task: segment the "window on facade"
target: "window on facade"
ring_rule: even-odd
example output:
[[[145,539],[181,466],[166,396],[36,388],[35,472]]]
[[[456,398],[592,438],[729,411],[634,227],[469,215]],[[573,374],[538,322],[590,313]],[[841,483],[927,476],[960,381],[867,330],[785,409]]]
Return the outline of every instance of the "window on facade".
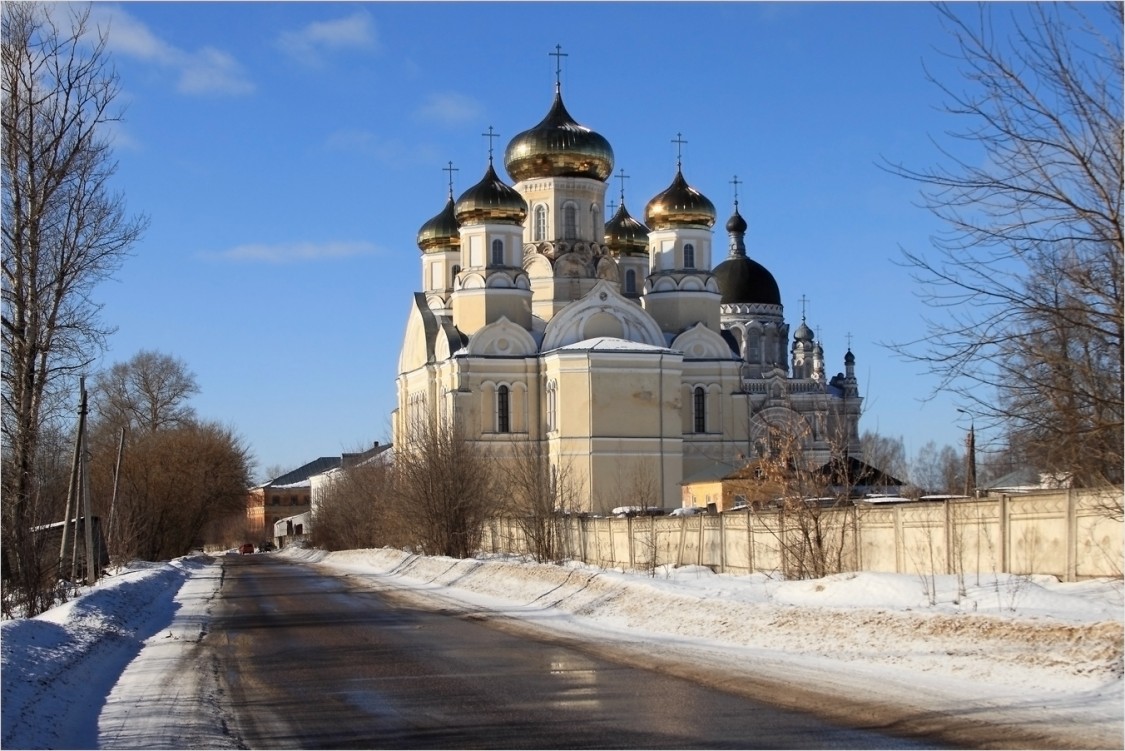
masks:
[[[746,358],[749,363],[761,363],[760,340],[760,336],[758,332],[754,331],[747,332]]]
[[[297,496],[290,496],[289,501],[289,505],[293,506],[298,505],[298,501]]]
[[[636,294],[636,271],[631,269],[626,271],[625,278],[625,292],[628,294]]]
[[[694,408],[694,433],[702,433],[706,432],[706,399],[705,390],[701,387],[696,387],[693,400]]]
[[[592,229],[591,236],[597,239],[604,230],[604,222],[601,221],[600,207],[596,204],[591,204],[590,208],[592,223]]]
[[[491,247],[491,264],[495,266],[499,266],[504,264],[504,252],[503,241],[499,239],[493,239]]]
[[[504,433],[510,432],[510,395],[509,388],[505,385],[498,387],[497,394],[496,414],[497,416],[497,432]]]
[[[564,226],[563,239],[572,240],[577,238],[577,210],[573,203],[564,207],[563,212]]]
[[[458,265],[454,265],[452,268],[451,287],[453,282],[461,271],[461,267]]]
[[[683,254],[684,252],[684,268],[695,268],[695,252],[694,245],[689,243],[684,245]]]
[[[537,242],[546,240],[547,234],[547,210],[545,206],[539,204],[534,211],[533,236],[533,240]]]
[[[547,383],[546,391],[547,411],[547,431],[550,432],[557,430],[557,385],[553,380]]]

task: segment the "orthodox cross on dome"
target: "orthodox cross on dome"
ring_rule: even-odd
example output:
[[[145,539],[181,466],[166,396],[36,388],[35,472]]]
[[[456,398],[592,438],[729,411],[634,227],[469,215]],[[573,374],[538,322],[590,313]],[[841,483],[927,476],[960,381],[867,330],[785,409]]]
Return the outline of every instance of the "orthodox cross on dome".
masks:
[[[847,345],[848,352],[849,351],[851,350],[852,338],[852,334],[849,331],[846,335]]]
[[[448,161],[448,166],[441,169],[449,173],[448,184],[449,182],[449,194],[451,198],[453,195],[453,173],[459,171],[459,169],[454,167],[452,161]]]
[[[738,200],[738,185],[742,182],[738,178],[735,174],[730,182],[734,187],[734,202],[735,210],[737,211],[739,201]]]
[[[618,172],[620,173],[616,176],[620,181],[621,184],[620,191],[621,202],[623,206],[625,201],[624,194],[625,184],[625,180],[630,179],[631,176],[625,175],[623,168]]]
[[[561,86],[561,58],[568,56],[568,53],[561,53],[561,44],[556,44],[555,51],[547,54],[556,58],[556,68],[555,72],[556,78],[556,90],[559,90]]]
[[[682,164],[682,146],[689,142],[682,139],[682,133],[677,133],[677,137],[670,142],[677,144],[677,170],[680,171]]]
[[[800,299],[802,306],[802,322],[804,322],[806,318],[806,307],[808,299],[803,293]]]
[[[500,137],[499,134],[494,132],[494,128],[490,125],[487,133],[482,133],[481,136],[489,138],[489,147],[488,151],[489,155],[489,164],[491,165],[493,161],[493,139]]]
[[[609,204],[609,215],[611,216],[615,215],[616,211],[616,207],[617,205],[615,201],[611,200]]]

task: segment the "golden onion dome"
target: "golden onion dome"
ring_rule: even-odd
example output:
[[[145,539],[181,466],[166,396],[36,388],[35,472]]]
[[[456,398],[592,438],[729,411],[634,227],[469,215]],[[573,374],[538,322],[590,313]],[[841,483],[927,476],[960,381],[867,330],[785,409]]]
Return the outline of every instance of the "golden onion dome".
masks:
[[[515,136],[508,145],[505,154],[505,166],[512,179],[517,182],[534,178],[564,176],[592,178],[605,181],[613,171],[614,159],[612,148],[605,138],[591,129],[577,123],[567,111],[562,101],[560,90],[556,87],[554,102],[548,114],[538,125]]]
[[[459,226],[454,209],[454,199],[451,191],[445,205],[441,212],[423,224],[418,233],[417,238],[418,247],[424,252],[437,249],[446,249],[458,247],[460,243]]]
[[[652,230],[660,230],[675,227],[712,227],[716,220],[716,212],[713,203],[697,190],[688,185],[679,168],[672,184],[664,191],[650,200],[645,210],[645,221]]]
[[[457,200],[454,209],[456,220],[462,225],[496,222],[503,223],[522,224],[528,213],[527,203],[520,194],[499,179],[490,160],[486,174],[481,181],[464,192]]]
[[[623,202],[610,221],[606,223],[604,240],[607,247],[612,253],[647,253],[648,237],[648,228],[630,215]]]

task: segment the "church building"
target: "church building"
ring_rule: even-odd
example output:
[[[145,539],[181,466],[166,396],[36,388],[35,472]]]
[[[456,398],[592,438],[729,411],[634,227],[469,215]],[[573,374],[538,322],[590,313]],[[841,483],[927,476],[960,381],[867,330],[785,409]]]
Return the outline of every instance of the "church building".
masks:
[[[606,222],[607,182],[614,172],[614,153],[606,138],[571,118],[557,76],[553,101],[544,119],[508,142],[503,165],[512,184],[498,176],[491,149],[482,179],[455,199],[451,182],[445,208],[419,228],[422,290],[414,292],[398,366],[393,444],[406,447],[418,425],[456,426],[468,440],[480,442],[499,458],[516,454],[516,444],[533,441],[554,466],[565,467],[579,487],[580,511],[598,514],[628,503],[628,484],[644,477],[655,490],[655,506],[679,507],[683,479],[720,463],[737,466],[768,453],[779,428],[800,443],[804,459],[819,466],[835,456],[858,454],[861,405],[852,352],[845,353],[842,373],[828,378],[823,348],[803,319],[791,338],[776,278],[746,248],[747,221],[739,214],[737,194],[725,225],[726,247],[715,246],[716,206],[685,178],[681,158],[667,188],[650,198],[639,221],[621,204]]]

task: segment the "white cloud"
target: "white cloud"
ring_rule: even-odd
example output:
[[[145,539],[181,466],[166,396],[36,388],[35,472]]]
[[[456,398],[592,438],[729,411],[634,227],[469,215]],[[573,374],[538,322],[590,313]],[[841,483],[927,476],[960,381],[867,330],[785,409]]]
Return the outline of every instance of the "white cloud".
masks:
[[[240,245],[218,253],[206,254],[207,257],[230,261],[245,262],[260,262],[278,264],[339,259],[372,254],[376,252],[375,246],[368,242],[329,241],[320,243],[308,242],[274,244],[256,243]]]
[[[244,94],[253,91],[254,85],[233,55],[211,47],[204,47],[194,51],[183,50],[158,37],[152,30],[118,6],[94,3],[92,11],[94,25],[108,32],[108,48],[116,55],[133,58],[167,69],[178,76],[177,90],[186,94]]]
[[[277,46],[288,55],[305,64],[318,65],[322,63],[322,55],[329,52],[350,49],[374,49],[377,45],[377,36],[373,20],[367,12],[360,10],[349,16],[335,20],[314,22],[297,31],[289,31],[281,33],[277,40]]]
[[[418,119],[426,121],[435,121],[444,124],[460,124],[473,121],[480,118],[484,108],[475,100],[462,94],[450,92],[438,92],[430,95],[422,105],[415,111],[415,115]]]

